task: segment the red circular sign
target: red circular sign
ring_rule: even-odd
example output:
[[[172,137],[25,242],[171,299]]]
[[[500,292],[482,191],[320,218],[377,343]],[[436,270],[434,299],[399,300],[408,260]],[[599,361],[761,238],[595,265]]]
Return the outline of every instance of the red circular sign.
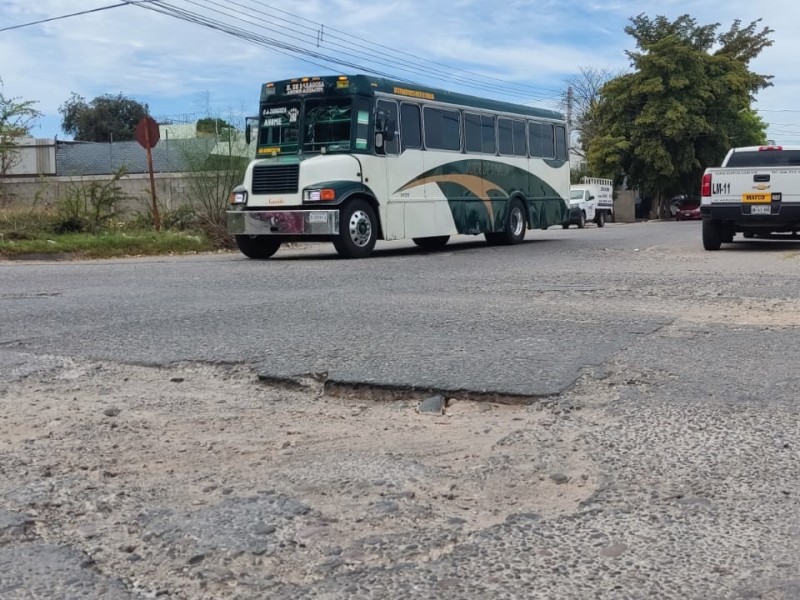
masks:
[[[160,138],[159,126],[153,118],[147,116],[140,120],[135,129],[135,139],[142,147],[146,149],[155,147]]]

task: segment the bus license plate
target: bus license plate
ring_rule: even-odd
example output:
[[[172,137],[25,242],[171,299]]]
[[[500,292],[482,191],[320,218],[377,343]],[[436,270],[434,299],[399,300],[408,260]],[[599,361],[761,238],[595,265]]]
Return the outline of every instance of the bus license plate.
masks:
[[[309,213],[309,223],[327,223],[328,219],[328,214],[325,212]]]
[[[768,192],[757,192],[755,193],[744,193],[742,196],[742,203],[770,203],[772,200],[772,194]]]
[[[771,205],[755,205],[751,207],[751,214],[767,214],[767,215],[771,214]]]

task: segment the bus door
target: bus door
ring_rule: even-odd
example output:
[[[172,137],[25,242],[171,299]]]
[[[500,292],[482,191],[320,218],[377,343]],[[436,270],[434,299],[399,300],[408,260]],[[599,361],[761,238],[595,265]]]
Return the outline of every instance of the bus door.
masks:
[[[405,238],[404,217],[404,193],[399,190],[405,182],[402,178],[401,171],[399,123],[398,105],[396,101],[392,100],[379,99],[376,104],[376,131],[384,131],[383,148],[376,148],[378,154],[383,155],[383,170],[386,192],[386,212],[383,224],[384,237],[388,240]]]

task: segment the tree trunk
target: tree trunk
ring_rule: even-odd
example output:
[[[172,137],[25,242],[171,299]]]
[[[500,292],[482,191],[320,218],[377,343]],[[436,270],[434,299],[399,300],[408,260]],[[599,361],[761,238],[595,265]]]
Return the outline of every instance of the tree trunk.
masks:
[[[662,214],[662,207],[663,199],[660,193],[654,196],[651,203],[650,212],[649,218],[652,220],[656,219],[660,219]]]

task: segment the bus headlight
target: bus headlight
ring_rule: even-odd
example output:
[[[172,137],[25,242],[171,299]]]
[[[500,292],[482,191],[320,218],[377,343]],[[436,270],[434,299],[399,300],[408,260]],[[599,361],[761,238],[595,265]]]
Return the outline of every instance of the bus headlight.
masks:
[[[321,189],[308,189],[304,191],[304,202],[333,201],[336,199],[336,194],[335,190],[328,188]]]
[[[235,205],[246,204],[247,200],[247,192],[243,190],[235,190],[231,192],[229,198],[230,204]]]

